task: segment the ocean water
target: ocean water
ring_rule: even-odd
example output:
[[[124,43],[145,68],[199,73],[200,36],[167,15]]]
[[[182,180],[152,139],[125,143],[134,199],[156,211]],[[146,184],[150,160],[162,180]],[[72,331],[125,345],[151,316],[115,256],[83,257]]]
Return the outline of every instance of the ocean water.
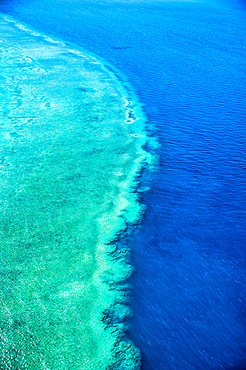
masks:
[[[161,1],[139,0],[134,1],[32,0],[1,1],[1,11],[12,15],[41,31],[75,43],[105,59],[124,73],[135,88],[144,106],[148,119],[149,135],[154,138],[154,154],[158,155],[159,163],[156,172],[143,173],[141,190],[151,189],[142,193],[141,202],[146,205],[146,211],[141,224],[130,234],[126,233],[120,243],[132,249],[132,261],[135,271],[131,279],[133,290],[131,306],[134,314],[128,323],[128,336],[142,352],[142,369],[246,369],[245,274],[246,219],[245,215],[246,197],[246,125],[245,93],[246,75],[246,7],[243,1],[222,0],[218,1]]]

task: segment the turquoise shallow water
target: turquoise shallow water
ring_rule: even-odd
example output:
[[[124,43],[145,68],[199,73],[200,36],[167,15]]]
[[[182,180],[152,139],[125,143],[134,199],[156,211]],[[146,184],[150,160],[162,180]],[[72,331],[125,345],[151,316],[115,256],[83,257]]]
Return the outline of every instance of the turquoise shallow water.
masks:
[[[105,68],[101,62],[70,45],[38,33],[9,17],[0,15],[1,49],[1,111],[0,115],[1,131],[0,147],[1,151],[1,253],[1,353],[0,364],[3,369],[108,369],[121,366],[133,369],[140,368],[140,352],[123,336],[126,328],[122,321],[131,314],[128,303],[126,279],[131,275],[132,268],[129,262],[128,249],[117,250],[111,242],[126,227],[126,223],[136,222],[143,212],[135,192],[135,177],[148,157],[142,147],[146,140],[144,129],[144,117],[136,101],[130,99],[128,92],[112,72]]]

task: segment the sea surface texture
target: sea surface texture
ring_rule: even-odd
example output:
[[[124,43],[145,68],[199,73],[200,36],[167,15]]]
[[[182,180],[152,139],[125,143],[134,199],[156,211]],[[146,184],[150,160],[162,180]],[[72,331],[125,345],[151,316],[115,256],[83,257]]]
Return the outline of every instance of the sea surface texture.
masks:
[[[127,335],[142,352],[142,370],[186,370],[229,369],[242,370],[246,368],[246,325],[245,314],[246,294],[245,257],[246,235],[246,12],[245,0],[196,0],[192,1],[136,0],[1,0],[0,6],[1,11],[29,24],[40,31],[74,43],[105,59],[125,74],[136,90],[147,114],[149,134],[159,142],[157,146],[153,140],[154,154],[159,155],[159,166],[156,172],[142,174],[140,191],[150,188],[150,192],[143,192],[141,201],[147,209],[142,222],[131,235],[126,233],[120,244],[131,247],[135,271],[131,279],[134,292],[131,304],[134,316],[128,321],[129,330]],[[36,191],[31,187],[32,177],[26,186],[28,192]],[[18,282],[25,278],[18,274]],[[94,109],[98,113],[99,103]]]
[[[0,15],[1,54],[0,67],[1,89],[0,93],[1,157],[1,206],[0,210],[1,306],[0,314],[1,336],[0,369],[114,369],[119,367],[137,369],[140,363],[140,354],[130,341],[124,339],[125,325],[123,321],[129,314],[126,280],[131,274],[127,248],[118,250],[110,242],[130,223],[137,221],[142,212],[142,207],[137,200],[137,194],[133,192],[135,176],[139,171],[146,157],[142,147],[145,141],[142,116],[137,117],[127,91],[114,75],[105,68],[98,60],[61,42],[42,35],[5,16]]]

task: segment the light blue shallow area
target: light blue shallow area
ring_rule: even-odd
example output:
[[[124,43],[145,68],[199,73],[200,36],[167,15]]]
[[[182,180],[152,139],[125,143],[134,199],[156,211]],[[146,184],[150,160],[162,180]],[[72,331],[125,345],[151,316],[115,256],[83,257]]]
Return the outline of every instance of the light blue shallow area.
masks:
[[[132,303],[135,315],[131,322],[130,336],[141,350],[143,355],[143,369],[244,369],[246,365],[245,296],[246,194],[246,128],[245,92],[246,74],[246,10],[244,2],[227,0],[215,2],[155,1],[92,1],[72,0],[65,2],[58,0],[2,1],[2,9],[44,31],[74,42],[103,57],[124,72],[133,84],[145,105],[151,130],[158,139],[161,146],[157,151],[160,157],[160,165],[157,173],[144,176],[143,183],[153,189],[141,198],[148,208],[142,224],[133,234],[121,241],[132,248],[136,272],[132,281],[134,285],[134,299]]]
[[[125,336],[126,329],[125,320],[130,314],[127,279],[131,276],[132,267],[129,263],[129,249],[119,250],[112,243],[128,223],[138,222],[143,210],[135,191],[136,177],[149,156],[142,148],[146,141],[144,126],[144,115],[129,86],[125,87],[99,60],[73,46],[38,32],[8,16],[0,15],[0,128],[0,292],[0,369],[32,370],[51,369],[112,369],[117,368],[140,369],[141,354]]]

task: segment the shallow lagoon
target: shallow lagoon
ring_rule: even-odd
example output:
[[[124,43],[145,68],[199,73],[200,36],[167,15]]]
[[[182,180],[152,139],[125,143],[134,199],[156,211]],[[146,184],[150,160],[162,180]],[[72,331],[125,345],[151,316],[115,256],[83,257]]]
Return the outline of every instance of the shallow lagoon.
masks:
[[[133,192],[135,178],[147,157],[142,147],[146,140],[143,129],[144,117],[139,106],[134,109],[136,102],[116,76],[95,58],[69,45],[36,32],[12,18],[0,15],[1,41],[1,141],[1,267],[1,368],[35,369],[99,369],[123,366],[133,369],[139,368],[140,352],[124,337],[125,327],[122,322],[130,313],[128,302],[126,280],[132,272],[127,249],[118,250],[110,242],[130,223],[137,221],[142,213],[137,194]]]

